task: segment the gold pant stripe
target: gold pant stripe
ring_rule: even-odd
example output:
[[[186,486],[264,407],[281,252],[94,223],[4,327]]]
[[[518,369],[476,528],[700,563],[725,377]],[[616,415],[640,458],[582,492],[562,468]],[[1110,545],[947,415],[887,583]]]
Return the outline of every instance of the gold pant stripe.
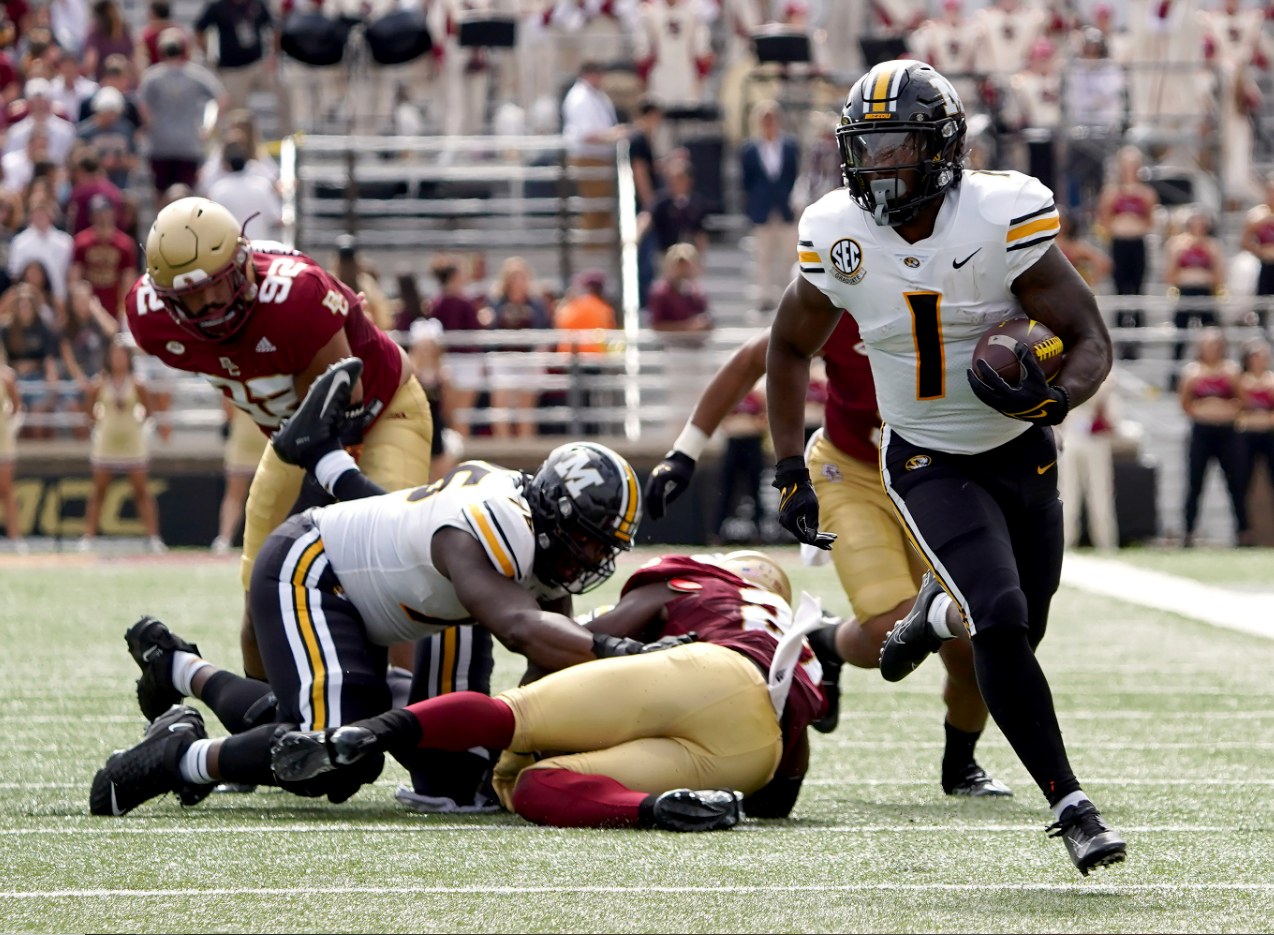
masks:
[[[442,656],[440,670],[439,694],[446,694],[454,691],[454,681],[458,652],[457,627],[450,627],[442,632]]]
[[[305,582],[316,560],[323,551],[322,539],[317,539],[301,555],[291,581],[294,593],[294,612],[307,653],[308,659],[313,675],[311,686],[311,704],[313,715],[312,729],[321,730],[327,727],[326,685],[327,673],[312,616],[310,605],[310,591]]]

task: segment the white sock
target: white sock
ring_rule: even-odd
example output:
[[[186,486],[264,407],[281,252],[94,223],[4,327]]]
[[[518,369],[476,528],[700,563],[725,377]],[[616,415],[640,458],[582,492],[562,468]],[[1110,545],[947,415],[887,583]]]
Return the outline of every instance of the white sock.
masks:
[[[1060,820],[1062,813],[1069,807],[1084,802],[1090,801],[1087,795],[1081,790],[1069,794],[1051,807],[1056,820]]]
[[[179,766],[180,775],[184,781],[199,784],[210,784],[217,781],[208,773],[207,764],[208,752],[214,741],[209,739],[201,739],[193,742],[184,755]]]
[[[954,638],[955,634],[950,631],[947,622],[947,610],[952,604],[952,599],[947,593],[943,592],[931,602],[927,616],[927,620],[932,630],[940,639],[947,640]]]
[[[326,454],[316,463],[313,473],[320,484],[328,493],[334,494],[333,489],[338,479],[348,470],[357,470],[357,464],[353,458],[345,449],[341,448]]]
[[[174,689],[184,696],[189,696],[193,695],[192,681],[196,673],[203,668],[213,666],[209,662],[193,654],[182,651],[176,651],[173,655],[171,678]]]

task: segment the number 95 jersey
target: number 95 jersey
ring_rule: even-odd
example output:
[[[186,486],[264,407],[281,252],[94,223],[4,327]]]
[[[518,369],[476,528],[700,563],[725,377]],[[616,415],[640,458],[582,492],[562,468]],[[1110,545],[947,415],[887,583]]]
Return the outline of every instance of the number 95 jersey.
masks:
[[[125,302],[129,327],[140,349],[176,369],[202,375],[235,405],[247,413],[268,436],[298,405],[293,376],[306,370],[317,353],[343,328],[353,355],[363,360],[364,401],[370,413],[382,411],[398,389],[402,365],[401,354],[396,344],[368,320],[356,295],[309,257],[273,242],[253,241],[251,257],[259,292],[242,329],[227,342],[198,337],[178,325],[158,298],[148,274],[137,279]]]
[[[959,184],[947,192],[930,237],[911,245],[891,227],[878,226],[870,215],[853,202],[844,188],[832,192],[805,210],[799,222],[799,257],[801,274],[857,322],[869,358],[882,420],[912,444],[955,454],[981,453],[1006,443],[1028,429],[1029,424],[1003,416],[977,399],[965,379],[978,339],[992,324],[1024,314],[1010,288],[1017,277],[1042,257],[1059,231],[1059,219],[1051,191],[1035,179],[1017,172],[965,171]]]

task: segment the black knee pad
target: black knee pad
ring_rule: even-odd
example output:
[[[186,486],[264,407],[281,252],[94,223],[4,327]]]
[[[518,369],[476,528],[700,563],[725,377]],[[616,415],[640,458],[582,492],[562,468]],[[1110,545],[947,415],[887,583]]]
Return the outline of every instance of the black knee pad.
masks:
[[[975,640],[985,632],[996,631],[1016,631],[1026,635],[1028,628],[1028,604],[1024,593],[1019,587],[1005,586],[996,590],[989,598],[975,603],[974,622],[976,629]],[[981,610],[976,609],[980,603]]]
[[[278,701],[274,693],[270,692],[251,705],[243,715],[244,731],[249,730],[274,721],[277,713]]]

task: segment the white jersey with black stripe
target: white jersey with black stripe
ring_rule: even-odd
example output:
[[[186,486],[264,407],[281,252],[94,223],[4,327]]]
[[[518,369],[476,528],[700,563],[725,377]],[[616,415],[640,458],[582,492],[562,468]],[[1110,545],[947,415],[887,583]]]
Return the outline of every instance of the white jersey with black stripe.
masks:
[[[444,527],[456,527],[473,535],[482,545],[495,569],[522,585],[536,597],[552,596],[534,575],[535,542],[530,509],[523,492],[523,474],[476,461],[462,463],[442,479],[428,486],[337,504],[312,511],[329,560],[346,596],[360,613],[370,642],[384,646],[429,636],[457,624],[474,622],[459,600],[452,584],[432,563],[432,539]]]
[[[1015,172],[965,171],[957,187],[947,193],[930,237],[911,245],[891,227],[881,227],[840,188],[806,209],[799,222],[800,273],[857,321],[870,361],[882,420],[913,444],[957,454],[980,453],[1007,443],[1030,426],[986,407],[972,392],[965,378],[977,341],[990,325],[1024,314],[1011,289],[1013,282],[1048,250],[1060,227],[1051,191],[1035,178]]]

